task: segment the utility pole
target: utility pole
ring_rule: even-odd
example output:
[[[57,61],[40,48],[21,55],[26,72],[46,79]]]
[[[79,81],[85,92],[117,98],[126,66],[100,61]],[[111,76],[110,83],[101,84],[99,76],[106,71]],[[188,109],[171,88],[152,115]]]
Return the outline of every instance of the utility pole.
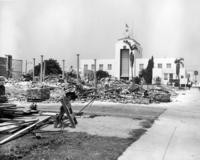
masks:
[[[97,84],[96,71],[96,59],[94,59],[94,86],[96,90],[97,88]]]
[[[43,72],[43,55],[41,55],[41,59],[40,70],[40,82],[44,81],[42,80]]]
[[[35,58],[33,58],[33,82],[35,82]]]
[[[79,77],[80,79],[79,74],[79,58],[80,54],[77,54],[77,81],[79,84]]]
[[[63,61],[63,65],[62,76],[63,80],[65,77],[65,60],[61,60]]]

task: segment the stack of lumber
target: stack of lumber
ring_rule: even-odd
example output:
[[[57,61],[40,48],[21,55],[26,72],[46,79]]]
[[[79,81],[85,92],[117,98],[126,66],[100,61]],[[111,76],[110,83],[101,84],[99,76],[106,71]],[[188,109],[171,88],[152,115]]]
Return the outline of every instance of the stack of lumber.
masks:
[[[3,103],[5,104],[0,104],[0,145],[4,144],[10,141],[23,135],[31,132],[36,129],[40,128],[42,126],[46,125],[48,120],[52,117],[50,116],[41,116],[37,114],[31,115],[31,116],[29,115],[37,112],[39,111],[31,110],[25,110],[21,109],[24,107],[17,107],[16,105],[12,104],[7,104]]]
[[[14,133],[14,132],[19,130],[36,122],[37,121],[39,120],[37,119],[31,119],[27,120],[17,119],[2,119],[1,117],[0,122],[1,120],[0,125],[0,133]]]
[[[22,107],[16,107],[16,105],[14,104],[8,104],[2,103],[4,104],[0,104],[0,118],[11,118],[18,117],[31,114],[33,113],[37,113],[39,111],[31,110],[24,110],[24,108]]]
[[[0,119],[1,123],[0,124],[0,135],[1,135],[5,135],[3,137],[1,136],[0,139],[0,145],[4,144],[19,137],[31,132],[36,129],[38,129],[44,125],[48,123],[46,122],[52,117],[50,116],[38,116],[37,119],[34,119],[30,117],[25,117],[17,119]]]
[[[50,89],[48,88],[30,88],[32,89],[28,89],[27,92],[27,101],[31,102],[35,102],[44,101],[50,98]]]

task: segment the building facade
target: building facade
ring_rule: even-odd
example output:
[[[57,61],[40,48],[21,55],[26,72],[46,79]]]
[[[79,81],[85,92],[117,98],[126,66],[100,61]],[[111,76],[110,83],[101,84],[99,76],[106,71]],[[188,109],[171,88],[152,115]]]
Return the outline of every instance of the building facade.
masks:
[[[142,48],[140,44],[135,40],[129,37],[127,37],[118,40],[115,45],[115,55],[114,59],[97,59],[96,62],[96,70],[102,70],[106,71],[112,76],[117,78],[118,79],[125,79],[129,80],[132,78],[131,67],[130,57],[131,51],[132,51],[134,55],[133,74],[134,77],[139,76],[140,72],[147,67],[149,59],[147,58],[142,58]],[[159,77],[161,81],[162,84],[167,84],[173,79],[177,79],[176,73],[176,69],[175,58],[154,58],[154,65],[152,78],[152,83],[156,83],[156,79]],[[94,70],[94,60],[92,59],[81,59],[80,62],[80,70],[83,76],[85,71],[90,70]],[[186,72],[185,68],[181,66],[180,71],[180,82],[181,84],[185,84],[187,83]],[[135,46],[133,45],[137,46],[138,50],[131,50],[130,46]],[[127,40],[130,45],[126,44]]]
[[[10,56],[4,57],[0,57],[0,76],[5,76],[3,77],[9,78],[20,79],[22,76],[22,71],[23,61],[21,60],[16,59],[12,59],[12,56],[8,55]]]
[[[176,58],[154,58],[154,65],[152,79],[152,83],[156,83],[156,79],[159,78],[160,78],[162,84],[167,84],[173,80],[173,79],[177,79],[176,70],[176,64],[174,63]],[[136,75],[140,75],[138,74],[142,71],[141,70],[146,68],[148,64],[149,59],[145,58],[141,58],[136,60]],[[181,66],[180,71],[180,83],[183,84],[187,84],[187,79],[185,67]]]
[[[140,58],[142,57],[141,48],[140,44],[135,40],[129,37],[127,37],[118,40],[115,45],[115,55],[114,59],[97,59],[96,62],[96,70],[102,70],[107,71],[110,75],[115,77],[119,79],[131,79],[131,72],[130,53],[131,53],[130,46],[124,41],[128,41],[132,46],[136,45],[137,46],[139,51],[133,51],[133,53],[135,57],[135,59]],[[80,70],[83,76],[85,71],[94,69],[94,60],[92,59],[81,59],[80,62]],[[133,67],[133,76],[136,76],[135,69],[135,64]]]

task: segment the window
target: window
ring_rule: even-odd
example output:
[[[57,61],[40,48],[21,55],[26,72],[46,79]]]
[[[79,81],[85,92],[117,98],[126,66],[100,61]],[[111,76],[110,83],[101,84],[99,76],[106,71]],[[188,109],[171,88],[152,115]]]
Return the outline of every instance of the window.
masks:
[[[160,63],[158,63],[158,68],[162,68],[162,64]]]
[[[93,70],[95,69],[95,65],[93,63],[91,66],[92,71]]]
[[[171,63],[167,63],[166,66],[167,68],[171,68]]]
[[[99,64],[99,70],[103,70],[103,64]]]
[[[168,80],[168,74],[166,73],[164,73],[164,80]]]
[[[144,64],[139,64],[139,71],[140,71],[144,69]]]
[[[88,64],[84,64],[84,70],[88,70]]]
[[[108,64],[108,70],[112,70],[112,64]]]

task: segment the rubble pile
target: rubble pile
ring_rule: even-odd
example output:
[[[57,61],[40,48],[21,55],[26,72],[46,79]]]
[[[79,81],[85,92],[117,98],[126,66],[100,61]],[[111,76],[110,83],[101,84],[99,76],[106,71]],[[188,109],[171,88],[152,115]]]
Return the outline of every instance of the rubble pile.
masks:
[[[80,101],[85,102],[90,100],[95,97],[95,100],[123,103],[133,103],[146,104],[154,102],[170,102],[170,98],[177,95],[173,88],[169,86],[155,85],[151,85],[145,86],[134,84],[129,81],[124,81],[110,78],[106,78],[101,80],[98,84],[96,89],[90,84],[84,81],[77,83],[76,79],[71,79],[67,82],[64,83],[54,79],[40,83],[10,81],[5,84],[6,90],[6,94],[10,102],[15,101],[33,101],[34,99],[39,101],[43,101],[47,103],[52,103],[58,102],[65,91],[72,91],[77,93]]]
[[[27,101],[30,102],[36,102],[36,101],[38,102],[48,100],[50,97],[50,89],[48,88],[32,88],[27,90],[27,96],[26,94],[27,98]]]

